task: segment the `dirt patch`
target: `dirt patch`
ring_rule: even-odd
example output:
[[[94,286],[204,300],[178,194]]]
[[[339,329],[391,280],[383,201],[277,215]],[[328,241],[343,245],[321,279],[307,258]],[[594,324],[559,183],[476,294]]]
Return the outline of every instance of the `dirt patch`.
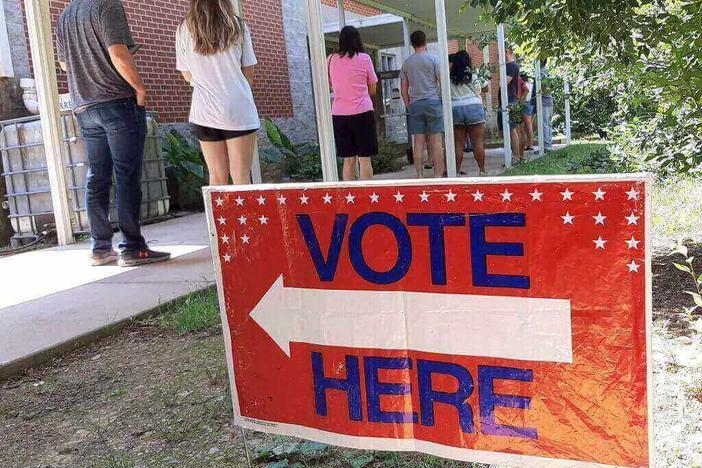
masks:
[[[246,461],[241,430],[231,424],[231,407],[222,338],[219,333],[194,333],[183,335],[163,328],[160,321],[135,324],[80,351],[0,385],[0,467],[29,467],[131,468],[142,467],[246,467]],[[702,342],[682,310],[692,302],[681,292],[689,287],[690,278],[671,265],[671,258],[659,254],[654,260],[654,291],[655,327],[654,340],[655,398],[654,402],[657,457],[659,467],[702,467]],[[298,445],[299,441],[249,432],[247,437],[252,454],[261,457],[253,466],[287,467],[463,467],[472,465],[412,454],[393,454],[344,450],[317,445]],[[691,251],[697,258],[702,255],[699,245]]]

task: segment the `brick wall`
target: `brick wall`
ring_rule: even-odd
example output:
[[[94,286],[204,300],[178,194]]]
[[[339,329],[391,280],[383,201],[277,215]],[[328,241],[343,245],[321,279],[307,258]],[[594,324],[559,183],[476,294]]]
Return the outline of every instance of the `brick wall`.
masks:
[[[373,16],[383,14],[382,10],[356,2],[352,0],[346,0],[344,3],[344,7],[346,11],[358,14],[364,16]],[[333,7],[337,7],[337,0],[321,0],[322,4]]]
[[[150,91],[148,109],[158,112],[159,121],[166,123],[187,121],[190,103],[190,88],[175,69],[175,31],[186,14],[189,0],[122,0],[135,41],[143,46],[136,58],[139,70]],[[250,27],[259,63],[254,91],[261,116],[286,117],[292,115],[287,63],[285,53],[285,38],[283,30],[280,0],[244,0],[244,17]],[[52,23],[56,25],[59,15],[71,0],[50,0]],[[60,93],[67,92],[67,76],[57,67]]]

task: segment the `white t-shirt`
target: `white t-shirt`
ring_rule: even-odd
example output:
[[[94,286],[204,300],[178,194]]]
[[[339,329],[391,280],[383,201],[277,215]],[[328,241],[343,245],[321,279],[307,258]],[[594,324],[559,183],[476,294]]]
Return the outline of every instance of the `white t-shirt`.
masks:
[[[482,81],[474,71],[470,83],[464,83],[457,85],[451,81],[451,90],[452,106],[457,107],[476,104],[483,104],[481,93],[483,85]]]
[[[242,21],[244,28],[242,36],[239,41],[227,50],[208,56],[200,54],[194,50],[194,41],[185,22],[176,31],[176,70],[189,72],[192,76],[191,85],[193,89],[192,102],[189,122],[199,125],[222,130],[235,131],[252,130],[260,128],[260,122],[251,87],[243,75],[242,68],[257,64],[249,29]]]

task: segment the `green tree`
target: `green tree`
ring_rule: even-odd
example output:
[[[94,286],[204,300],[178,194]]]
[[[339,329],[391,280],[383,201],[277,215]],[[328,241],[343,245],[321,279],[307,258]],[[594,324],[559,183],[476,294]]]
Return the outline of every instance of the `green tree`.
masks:
[[[618,106],[613,115],[615,135],[627,151],[635,151],[679,171],[687,170],[702,163],[702,69],[702,2],[697,0],[471,0],[465,4],[474,7],[483,7],[497,21],[509,24],[509,36],[528,54],[535,57],[557,57],[577,75],[586,70],[596,77],[597,86],[609,91]]]

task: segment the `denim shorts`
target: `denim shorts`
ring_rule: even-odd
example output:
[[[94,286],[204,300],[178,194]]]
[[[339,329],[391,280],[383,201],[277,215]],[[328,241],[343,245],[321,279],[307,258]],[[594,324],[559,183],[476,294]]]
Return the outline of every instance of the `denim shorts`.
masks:
[[[439,99],[421,99],[410,104],[409,109],[409,120],[408,124],[410,134],[435,134],[444,132],[444,127],[442,103]]]
[[[470,104],[453,107],[453,116],[454,126],[464,127],[477,125],[485,122],[485,111],[482,104]]]
[[[522,111],[522,115],[525,116],[530,116],[534,115],[534,105],[531,103],[530,103],[526,105],[526,106]]]

